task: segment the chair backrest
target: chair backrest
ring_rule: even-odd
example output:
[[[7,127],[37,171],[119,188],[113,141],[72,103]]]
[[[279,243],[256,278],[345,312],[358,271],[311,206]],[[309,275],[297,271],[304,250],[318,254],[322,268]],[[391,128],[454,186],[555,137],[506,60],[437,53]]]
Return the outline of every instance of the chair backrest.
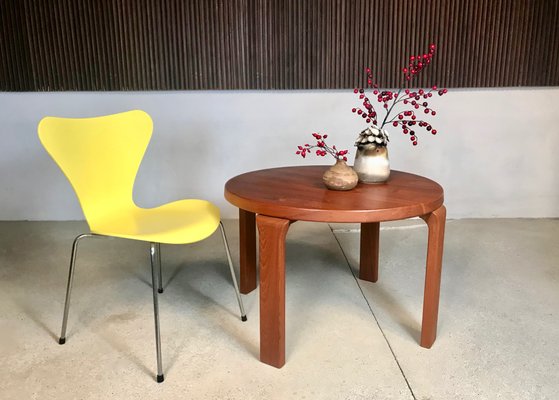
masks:
[[[151,137],[153,126],[152,120],[148,114],[139,110],[135,110],[117,114],[90,118],[70,118],[46,117],[41,120],[38,127],[39,138],[45,148],[62,170],[75,190],[86,219],[92,229],[95,223],[134,206],[133,197],[133,186],[138,169]]]

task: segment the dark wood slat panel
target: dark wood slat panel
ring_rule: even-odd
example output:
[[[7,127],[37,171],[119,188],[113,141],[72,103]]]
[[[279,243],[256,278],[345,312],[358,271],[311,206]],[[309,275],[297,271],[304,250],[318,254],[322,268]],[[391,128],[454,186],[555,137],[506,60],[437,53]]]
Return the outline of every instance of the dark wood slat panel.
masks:
[[[450,87],[559,86],[559,2],[555,0],[305,0],[5,0],[0,2],[0,91],[132,90],[279,89],[314,89],[362,87],[366,85],[365,67],[371,67],[381,87],[405,87],[401,68],[407,64],[409,55],[423,53],[431,42],[437,43],[438,51],[432,65],[424,71],[412,85],[435,85]]]

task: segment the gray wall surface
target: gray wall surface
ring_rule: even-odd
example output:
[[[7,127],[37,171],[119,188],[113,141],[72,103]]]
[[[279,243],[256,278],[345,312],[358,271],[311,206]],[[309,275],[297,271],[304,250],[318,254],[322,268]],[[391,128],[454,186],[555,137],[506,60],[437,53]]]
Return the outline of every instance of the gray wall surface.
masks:
[[[76,198],[65,178],[40,145],[36,129],[41,118],[48,115],[71,117],[97,116],[135,109],[144,109],[154,119],[154,134],[137,177],[134,195],[138,205],[147,207],[182,198],[203,198],[213,201],[220,207],[225,218],[235,218],[238,212],[223,198],[223,186],[228,179],[240,173],[257,169],[290,165],[333,164],[333,160],[314,156],[303,159],[294,154],[297,145],[312,142],[311,133],[317,131],[330,134],[328,142],[350,150],[350,162],[354,155],[353,141],[366,125],[350,111],[360,103],[352,91],[344,90],[316,91],[259,91],[0,93],[0,120],[2,124],[0,152],[0,220],[65,220],[84,219]],[[444,187],[448,216],[452,218],[479,217],[559,217],[559,176],[558,171],[559,127],[557,123],[559,88],[452,90],[444,97],[433,98],[431,104],[438,114],[430,120],[439,133],[435,136],[420,133],[417,148],[396,128],[391,129],[390,156],[392,168],[426,176],[437,181]]]

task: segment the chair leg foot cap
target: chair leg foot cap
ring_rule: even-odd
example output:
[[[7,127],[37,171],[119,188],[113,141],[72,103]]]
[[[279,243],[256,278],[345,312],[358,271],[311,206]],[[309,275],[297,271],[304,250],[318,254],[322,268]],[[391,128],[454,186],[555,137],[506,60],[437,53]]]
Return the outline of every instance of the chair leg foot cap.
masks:
[[[66,338],[62,338],[63,337],[59,338],[58,344],[59,343],[61,345],[65,344]]]
[[[158,288],[158,293],[162,294],[164,291],[161,287],[159,290]]]
[[[248,316],[244,315],[242,317],[241,315],[241,319],[243,322],[247,321],[247,317]]]
[[[164,381],[164,376],[163,374],[161,375],[157,375],[157,382],[160,383]]]

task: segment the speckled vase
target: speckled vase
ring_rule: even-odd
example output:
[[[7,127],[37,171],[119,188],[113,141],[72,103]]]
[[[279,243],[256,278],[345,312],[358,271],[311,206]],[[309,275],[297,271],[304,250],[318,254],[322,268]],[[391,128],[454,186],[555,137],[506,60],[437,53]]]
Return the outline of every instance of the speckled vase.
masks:
[[[348,166],[345,161],[338,159],[336,162],[336,164],[329,168],[323,175],[323,181],[325,185],[329,189],[334,190],[345,191],[353,189],[357,185],[358,181],[358,176],[352,167]]]
[[[388,180],[390,173],[390,166],[387,148],[386,146],[377,146],[373,144],[366,144],[358,147],[353,168],[356,171],[359,178],[359,182],[366,183],[383,183]]]

